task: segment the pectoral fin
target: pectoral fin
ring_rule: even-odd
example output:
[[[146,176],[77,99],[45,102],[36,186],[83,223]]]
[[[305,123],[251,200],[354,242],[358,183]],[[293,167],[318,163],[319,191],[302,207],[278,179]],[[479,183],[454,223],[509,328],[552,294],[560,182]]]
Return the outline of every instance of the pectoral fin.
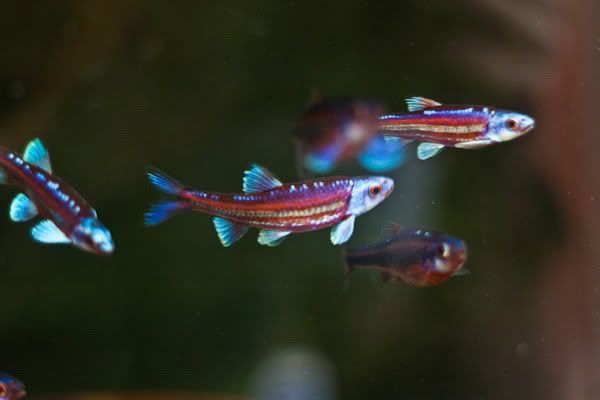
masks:
[[[42,221],[32,228],[31,232],[32,238],[36,241],[44,243],[52,244],[65,243],[70,243],[71,241],[50,219]]]
[[[339,245],[344,243],[349,240],[352,235],[354,227],[355,216],[353,215],[338,224],[331,230],[330,237],[331,242],[335,245]]]

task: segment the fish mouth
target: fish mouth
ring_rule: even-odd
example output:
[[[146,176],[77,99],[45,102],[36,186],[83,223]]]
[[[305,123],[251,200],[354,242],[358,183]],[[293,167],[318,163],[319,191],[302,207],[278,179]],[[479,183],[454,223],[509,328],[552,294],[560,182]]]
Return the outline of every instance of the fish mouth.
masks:
[[[524,134],[532,130],[535,126],[535,120],[531,118],[526,118],[522,123],[522,134]]]

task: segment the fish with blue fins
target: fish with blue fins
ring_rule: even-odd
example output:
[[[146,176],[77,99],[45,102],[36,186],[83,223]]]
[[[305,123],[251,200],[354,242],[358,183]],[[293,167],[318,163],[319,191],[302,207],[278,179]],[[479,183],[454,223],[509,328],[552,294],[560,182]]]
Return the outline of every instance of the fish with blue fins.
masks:
[[[293,132],[293,139],[296,151],[300,171],[305,169],[316,174],[328,174],[341,162],[352,159],[357,158],[363,167],[374,173],[383,173],[399,167],[405,159],[403,145],[391,141],[387,142],[376,136],[380,117],[386,108],[378,101],[355,99],[316,99],[304,112],[297,122]]]
[[[35,139],[28,144],[22,156],[17,153],[6,148],[0,147],[0,184],[13,185],[19,187],[22,192],[15,197],[10,206],[9,216],[13,222],[26,222],[39,215],[44,219],[32,228],[31,235],[35,241],[50,244],[72,244],[81,249],[97,254],[111,254],[114,250],[114,242],[108,229],[101,223],[95,210],[86,202],[84,198],[69,185],[53,173],[48,152],[39,139]]]
[[[153,205],[145,215],[145,225],[150,226],[158,225],[175,214],[186,211],[198,211],[214,216],[213,221],[219,238],[223,246],[230,246],[246,234],[251,226],[259,229],[258,243],[262,245],[277,246],[291,233],[314,231],[331,227],[330,241],[335,245],[345,243],[352,235],[356,217],[370,210],[386,199],[393,189],[394,184],[392,179],[381,176],[351,177],[331,177],[284,184],[267,169],[259,165],[253,165],[249,170],[245,171],[243,179],[243,193],[221,193],[196,190],[184,185],[162,172],[153,168],[148,169],[148,177],[152,185],[164,193],[174,196],[172,200],[164,201]]]
[[[490,106],[472,105],[445,105],[433,100],[421,97],[411,97],[406,100],[408,112],[385,115],[381,115],[377,133],[383,136],[385,140],[404,145],[413,141],[421,142],[417,148],[417,157],[423,161],[436,155],[446,147],[450,147],[466,149],[477,149],[517,138],[532,130],[535,125],[534,119],[527,115],[516,112],[498,109]]]

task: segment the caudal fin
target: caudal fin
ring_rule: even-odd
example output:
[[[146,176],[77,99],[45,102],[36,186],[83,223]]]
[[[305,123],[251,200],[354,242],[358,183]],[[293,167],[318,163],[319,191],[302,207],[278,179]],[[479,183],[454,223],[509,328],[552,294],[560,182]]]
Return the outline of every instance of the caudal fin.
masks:
[[[187,209],[187,203],[180,201],[167,201],[153,204],[150,208],[144,215],[144,221],[146,226],[155,226],[163,222],[178,213],[186,209]]]
[[[150,183],[161,191],[165,193],[175,195],[179,195],[183,188],[182,184],[173,178],[169,176],[163,172],[153,167],[147,167],[147,175]]]

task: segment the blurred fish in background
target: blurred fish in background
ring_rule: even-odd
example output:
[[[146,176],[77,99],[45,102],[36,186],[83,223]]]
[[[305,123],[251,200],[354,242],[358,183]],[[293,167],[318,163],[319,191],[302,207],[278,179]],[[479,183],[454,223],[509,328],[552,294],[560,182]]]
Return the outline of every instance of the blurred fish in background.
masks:
[[[335,380],[333,367],[322,355],[309,350],[297,349],[288,349],[273,353],[259,367],[254,380],[254,391],[256,400],[334,400],[338,399],[337,386]]]
[[[387,143],[376,136],[379,118],[386,108],[379,101],[355,99],[316,99],[305,111],[296,124],[293,134],[293,141],[295,146],[298,165],[298,172],[301,177],[305,169],[316,174],[326,174],[330,172],[340,163],[357,157],[363,167],[372,172],[384,172],[397,168],[402,164],[404,157],[402,146],[396,143]]]

